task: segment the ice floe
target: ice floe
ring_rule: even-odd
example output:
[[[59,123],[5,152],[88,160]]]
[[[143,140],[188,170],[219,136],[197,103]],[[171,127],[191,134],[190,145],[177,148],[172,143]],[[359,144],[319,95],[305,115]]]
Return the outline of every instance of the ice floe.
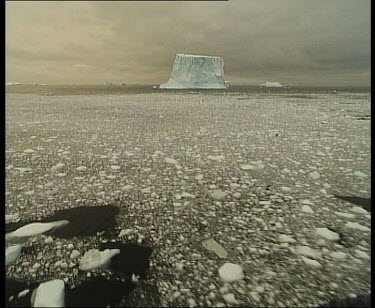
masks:
[[[230,263],[226,263],[220,267],[219,270],[219,274],[222,280],[226,282],[232,282],[244,279],[244,275],[242,267],[236,264]]]
[[[79,268],[79,269],[84,271],[88,271],[99,268],[108,268],[110,263],[110,259],[114,256],[120,253],[120,249],[107,249],[103,251],[99,251],[98,249],[91,249],[84,254],[80,261]]]

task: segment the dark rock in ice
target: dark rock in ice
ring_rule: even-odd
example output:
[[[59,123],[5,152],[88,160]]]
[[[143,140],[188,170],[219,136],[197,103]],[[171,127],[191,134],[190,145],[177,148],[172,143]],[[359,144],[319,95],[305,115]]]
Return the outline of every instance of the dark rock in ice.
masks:
[[[149,246],[136,244],[132,243],[102,243],[99,247],[100,250],[111,249],[120,249],[120,254],[116,255],[111,258],[110,268],[117,273],[120,273],[124,275],[130,275],[134,274],[142,277],[146,277],[147,270],[149,267],[149,259],[152,253],[153,249]]]
[[[366,294],[368,295],[360,295],[355,298],[347,297],[349,298],[333,300],[325,304],[318,306],[319,307],[367,307],[371,307],[371,294]]]
[[[108,307],[119,306],[123,298],[133,291],[135,285],[128,280],[124,282],[120,280],[109,279],[99,276],[84,282],[73,289],[67,288],[65,290],[65,301],[66,307]]]
[[[352,196],[343,196],[335,195],[335,197],[340,199],[357,205],[360,206],[366,210],[371,213],[371,198],[364,198]]]
[[[37,288],[39,284],[40,283],[33,283],[29,284],[25,282],[7,278],[5,281],[5,299],[6,307],[31,307],[31,303],[30,300],[33,290]],[[18,298],[18,294],[27,289],[29,289],[29,292],[27,294],[20,298]],[[9,299],[12,295],[14,297],[13,298],[10,302]]]

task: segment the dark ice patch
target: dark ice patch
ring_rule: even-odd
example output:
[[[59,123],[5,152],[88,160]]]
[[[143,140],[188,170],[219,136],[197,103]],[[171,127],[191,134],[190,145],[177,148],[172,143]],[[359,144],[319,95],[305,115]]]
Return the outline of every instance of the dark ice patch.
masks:
[[[6,224],[6,233],[14,231],[28,224],[36,222],[52,222],[60,220],[68,220],[69,224],[66,225],[45,233],[47,235],[51,235],[62,238],[69,238],[81,236],[93,236],[102,231],[109,231],[116,226],[115,218],[119,211],[118,207],[110,205],[106,205],[102,206],[97,206],[93,207],[85,206],[67,209],[58,211],[51,216],[35,221],[22,221],[15,223]]]
[[[149,246],[136,244],[132,243],[101,243],[99,247],[100,250],[111,249],[119,249],[121,253],[111,258],[110,267],[114,272],[123,274],[124,275],[130,275],[134,274],[145,278],[149,265],[149,259],[152,253],[153,249]]]
[[[366,294],[368,295],[360,295],[355,298],[353,298],[347,297],[349,298],[333,300],[325,304],[318,306],[319,307],[367,307],[371,307],[371,294]]]
[[[335,197],[344,201],[346,201],[356,205],[360,206],[366,210],[371,213],[371,198],[364,198],[352,196],[343,196],[335,195]]]
[[[39,283],[35,283],[29,284],[25,282],[7,278],[5,281],[5,297],[6,307],[31,307],[31,302],[30,300],[33,290],[38,287]],[[29,293],[28,293],[24,296],[20,298],[18,298],[18,294],[27,289],[29,289]],[[12,295],[14,297],[13,298],[10,302],[9,299]]]
[[[44,233],[49,234],[62,238],[69,238],[81,236],[92,236],[97,234],[97,232],[101,232],[115,227],[115,218],[119,211],[118,207],[110,205],[106,205],[104,206],[97,206],[91,207],[85,206],[67,209],[58,211],[53,215],[43,219],[39,222],[51,222],[61,220],[68,220],[69,224],[53,231]]]
[[[66,307],[108,307],[119,306],[123,298],[131,293],[136,286],[128,280],[124,281],[111,279],[111,280],[101,276],[95,277],[81,284],[73,289],[65,288],[65,303]]]

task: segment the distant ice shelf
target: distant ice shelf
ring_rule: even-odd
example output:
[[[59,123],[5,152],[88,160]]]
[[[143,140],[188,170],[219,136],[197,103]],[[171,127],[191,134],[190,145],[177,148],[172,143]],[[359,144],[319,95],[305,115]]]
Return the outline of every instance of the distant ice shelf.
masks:
[[[160,89],[226,89],[227,85],[224,79],[224,61],[222,57],[212,56],[177,54],[174,63],[171,75],[168,82],[160,85]]]

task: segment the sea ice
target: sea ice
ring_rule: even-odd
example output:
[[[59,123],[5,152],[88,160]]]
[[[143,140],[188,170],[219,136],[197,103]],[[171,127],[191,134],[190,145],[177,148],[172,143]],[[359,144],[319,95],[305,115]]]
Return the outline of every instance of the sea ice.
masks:
[[[219,270],[219,274],[222,280],[224,280],[226,282],[233,282],[238,280],[242,280],[244,277],[244,275],[242,267],[236,264],[230,263],[226,263],[220,267]]]
[[[322,266],[321,265],[318,261],[307,258],[303,256],[301,256],[301,257],[305,264],[309,265],[310,266],[318,268]]]
[[[19,214],[6,214],[6,224],[16,222],[18,222],[20,219],[18,215]]]
[[[98,249],[92,249],[88,251],[87,251],[81,259],[79,265],[79,269],[85,271],[89,271],[98,268],[106,268],[109,266],[110,260],[112,257],[120,253],[120,249],[107,249],[103,251],[99,251]]]
[[[296,240],[292,238],[287,235],[283,234],[280,234],[279,237],[279,241],[283,243],[295,243],[296,241]]]
[[[226,193],[220,190],[214,190],[211,194],[212,199],[216,200],[220,200],[224,198],[225,198],[226,194]]]
[[[308,205],[304,205],[301,207],[301,211],[307,213],[314,214],[314,212],[310,206]]]
[[[35,292],[35,296],[34,300],[33,307],[65,307],[65,286],[64,281],[59,279],[48,281],[40,284]]]
[[[349,218],[355,218],[355,215],[353,214],[341,212],[335,212],[336,215],[340,217]]]
[[[367,211],[361,207],[356,206],[352,208],[351,207],[351,211],[359,214],[368,214],[368,211]]]
[[[321,253],[320,252],[313,249],[308,246],[297,246],[296,249],[296,253],[310,258],[317,259],[321,257]]]

